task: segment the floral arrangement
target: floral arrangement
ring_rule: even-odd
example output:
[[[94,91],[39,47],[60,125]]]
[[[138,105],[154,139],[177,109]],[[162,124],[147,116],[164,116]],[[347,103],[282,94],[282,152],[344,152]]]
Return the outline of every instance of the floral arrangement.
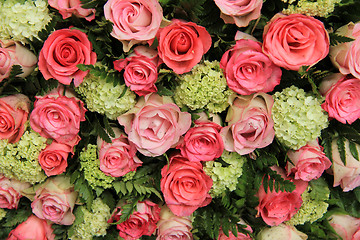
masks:
[[[360,44],[360,4],[355,0],[98,0],[0,0],[0,239],[84,239],[167,240],[171,239],[220,240],[228,239],[291,240],[299,239],[360,240]]]

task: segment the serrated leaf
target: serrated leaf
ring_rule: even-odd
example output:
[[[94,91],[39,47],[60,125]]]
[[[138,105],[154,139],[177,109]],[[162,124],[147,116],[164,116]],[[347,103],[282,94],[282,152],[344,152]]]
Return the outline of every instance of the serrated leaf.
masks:
[[[126,195],[127,194],[127,190],[126,185],[125,183],[121,181],[120,184],[120,190],[123,195]]]
[[[125,186],[126,184],[126,188],[129,193],[130,195],[133,190],[134,186],[132,182],[126,182]]]
[[[350,42],[356,40],[352,38],[351,38],[341,35],[334,33],[329,33],[330,39],[330,45],[333,46],[334,46],[341,43]]]
[[[349,142],[349,148],[352,155],[355,159],[359,161],[359,155],[356,144],[354,142],[350,141]]]
[[[108,134],[107,133],[100,124],[97,118],[95,122],[95,127],[97,135],[103,140],[108,143],[112,143],[112,141]]]
[[[107,117],[105,116],[103,116],[103,122],[107,133],[113,138],[115,138],[115,134],[112,127],[111,127]]]
[[[1,226],[6,227],[12,227],[25,221],[32,213],[30,209],[15,209],[17,210],[12,210],[7,212],[6,217],[6,222]]]
[[[344,138],[341,138],[341,137],[337,139],[337,143],[338,149],[340,156],[341,161],[343,162],[344,166],[346,166],[346,157],[345,146],[345,142]]]

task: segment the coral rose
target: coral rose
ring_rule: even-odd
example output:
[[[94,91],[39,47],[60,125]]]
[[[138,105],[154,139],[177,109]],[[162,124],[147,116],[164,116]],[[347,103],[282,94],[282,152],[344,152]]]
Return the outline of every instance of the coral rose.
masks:
[[[49,5],[54,8],[57,9],[64,19],[68,18],[74,15],[81,18],[85,18],[86,20],[91,21],[95,18],[95,14],[96,10],[92,8],[93,9],[88,9],[82,8],[81,0],[48,0]]]
[[[21,197],[22,197],[22,191],[27,188],[31,186],[30,184],[25,182],[21,182],[15,179],[10,179],[1,174],[0,175],[0,208],[15,209],[17,208]]]

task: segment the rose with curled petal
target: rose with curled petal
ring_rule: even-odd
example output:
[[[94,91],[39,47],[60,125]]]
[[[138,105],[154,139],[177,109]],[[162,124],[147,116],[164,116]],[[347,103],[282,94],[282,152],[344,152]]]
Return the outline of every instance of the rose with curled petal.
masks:
[[[104,7],[104,12],[105,18],[113,23],[113,29],[110,35],[119,40],[123,43],[123,51],[128,52],[133,45],[140,43],[149,41],[154,39],[160,27],[163,17],[163,12],[161,6],[157,0],[108,0]]]
[[[331,215],[328,219],[329,223],[336,233],[344,240],[357,240],[360,238],[355,238],[360,235],[359,234],[360,224],[360,218],[356,218],[349,215],[341,214],[336,214],[336,213]]]
[[[0,208],[15,209],[17,209],[20,199],[22,196],[22,191],[27,188],[31,186],[30,184],[25,182],[21,182],[15,179],[10,179],[1,174],[0,175]]]
[[[74,79],[74,84],[77,88],[84,79],[88,72],[89,71],[82,71],[76,66],[79,64],[91,65],[96,63],[97,57],[96,53],[92,51],[92,44],[88,39],[86,34],[79,30],[70,28],[68,29],[63,29],[57,30],[50,34],[48,38],[46,39],[40,52],[38,65],[40,71],[46,80],[53,78],[65,85],[69,85]]]
[[[264,28],[263,37],[263,52],[277,65],[286,69],[298,71],[303,66],[312,66],[327,56],[329,51],[329,35],[322,22],[310,16],[299,14],[282,15],[278,13],[272,18]]]
[[[197,64],[199,63],[202,57],[211,47],[212,40],[210,35],[205,28],[192,22],[185,22],[181,20],[173,19],[171,24],[159,30],[158,38],[159,40],[158,49],[159,55],[163,62],[176,73],[180,74],[188,72]]]
[[[265,147],[272,143],[275,135],[274,127],[274,123],[271,117],[271,109],[274,102],[273,98],[269,95],[264,93],[256,93],[256,94],[245,96],[234,95],[230,100],[231,105],[229,109],[225,120],[228,124],[228,126],[222,128],[220,134],[223,138],[225,150],[239,153],[241,156],[252,152],[256,149]]]
[[[229,88],[241,95],[247,95],[258,92],[269,92],[273,90],[275,86],[280,83],[282,73],[281,68],[277,66],[262,52],[261,43],[248,39],[249,40],[243,39],[236,41],[236,45],[224,53],[221,59],[220,66],[223,69]]]
[[[78,16],[76,17],[84,18],[88,21],[93,21],[91,20],[95,19],[95,14],[96,10],[92,8],[88,9],[82,8],[81,0],[48,0],[49,5],[54,8],[57,9],[64,19],[71,17],[73,15]]]

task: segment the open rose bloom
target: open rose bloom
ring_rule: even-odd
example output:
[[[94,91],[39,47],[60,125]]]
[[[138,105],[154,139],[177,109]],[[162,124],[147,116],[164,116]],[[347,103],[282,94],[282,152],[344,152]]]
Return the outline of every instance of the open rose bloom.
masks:
[[[360,218],[356,218],[349,215],[343,214],[336,214],[336,213],[331,215],[328,219],[329,223],[331,226],[340,237],[344,240],[355,240],[359,239],[360,235]]]
[[[68,18],[74,15],[81,18],[85,18],[86,20],[91,21],[96,18],[95,17],[95,9],[88,9],[82,8],[81,0],[48,0],[49,5],[54,8],[57,9],[64,19]]]
[[[25,182],[21,182],[15,179],[10,179],[6,177],[2,174],[0,174],[0,208],[15,209],[17,209],[20,199],[22,196],[22,191],[30,187],[30,184]]]

